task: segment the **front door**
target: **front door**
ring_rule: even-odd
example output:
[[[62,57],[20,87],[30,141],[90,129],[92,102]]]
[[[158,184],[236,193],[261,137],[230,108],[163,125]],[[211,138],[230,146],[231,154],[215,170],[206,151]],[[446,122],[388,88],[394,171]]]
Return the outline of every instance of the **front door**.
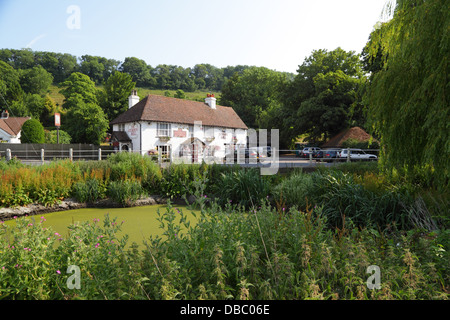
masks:
[[[198,163],[198,157],[199,149],[198,145],[194,144],[191,145],[192,153],[192,163]]]

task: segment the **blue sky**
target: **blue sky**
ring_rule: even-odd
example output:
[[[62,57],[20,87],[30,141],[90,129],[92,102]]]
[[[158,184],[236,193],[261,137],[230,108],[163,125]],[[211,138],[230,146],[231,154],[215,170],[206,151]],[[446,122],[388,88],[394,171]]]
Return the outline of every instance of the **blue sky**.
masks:
[[[386,0],[208,0],[126,0],[0,0],[0,48],[20,49],[28,47],[36,51],[49,51],[74,54],[78,57],[86,54],[121,60],[132,56],[145,60],[149,65],[171,64],[187,67],[200,63],[208,63],[218,67],[230,65],[250,65],[263,66],[280,71],[295,72],[300,64],[316,49],[332,50],[339,46],[346,50],[352,50],[360,53],[376,23],[380,18]],[[76,10],[67,10],[75,6]]]

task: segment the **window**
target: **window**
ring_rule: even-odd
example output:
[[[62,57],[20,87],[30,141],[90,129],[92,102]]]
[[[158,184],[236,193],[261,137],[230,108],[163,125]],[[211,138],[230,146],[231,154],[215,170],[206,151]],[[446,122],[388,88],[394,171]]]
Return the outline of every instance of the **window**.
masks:
[[[171,124],[167,123],[157,123],[157,136],[160,137],[164,137],[162,136],[169,137],[170,137],[171,128]]]
[[[159,153],[160,151],[161,157],[164,161],[165,160],[170,158],[170,146],[168,145],[162,145],[158,147]]]
[[[119,128],[118,131],[125,131],[125,124],[119,124]]]

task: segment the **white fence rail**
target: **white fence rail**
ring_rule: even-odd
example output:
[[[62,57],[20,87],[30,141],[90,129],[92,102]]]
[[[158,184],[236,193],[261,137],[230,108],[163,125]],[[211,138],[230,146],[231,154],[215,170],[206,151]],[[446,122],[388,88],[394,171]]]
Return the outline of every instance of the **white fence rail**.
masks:
[[[315,165],[318,163],[331,163],[348,162],[358,160],[351,158],[350,152],[346,152],[347,156],[342,158],[340,157],[335,158],[325,157],[321,154],[310,154],[306,156],[301,156],[301,150],[296,150],[283,149],[279,150],[272,150],[272,155],[262,154],[257,157],[250,157],[246,158],[242,154],[237,158],[216,158],[201,154],[195,154],[189,153],[182,156],[176,155],[170,151],[164,154],[149,155],[156,162],[163,166],[173,163],[213,163],[229,165],[229,164],[252,165],[264,165],[276,163],[282,166],[286,166],[298,164],[305,165]],[[18,159],[25,163],[42,164],[53,160],[68,159],[72,161],[78,161],[82,160],[89,161],[97,161],[104,160],[111,154],[119,152],[133,152],[148,155],[149,150],[120,151],[102,148],[86,150],[80,150],[71,148],[67,150],[40,149],[26,150],[15,150],[7,149],[4,151],[0,151],[0,158],[4,158],[8,161],[14,158]],[[378,155],[379,150],[373,149],[361,149],[368,154]],[[362,160],[378,160],[376,159],[359,159]],[[351,150],[344,147],[342,150]]]

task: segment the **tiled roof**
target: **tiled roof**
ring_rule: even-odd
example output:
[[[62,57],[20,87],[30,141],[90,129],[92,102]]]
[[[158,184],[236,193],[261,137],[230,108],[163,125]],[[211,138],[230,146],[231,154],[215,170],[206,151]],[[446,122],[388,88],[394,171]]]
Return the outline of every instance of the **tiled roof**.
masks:
[[[113,131],[112,134],[112,139],[115,139],[120,142],[127,142],[131,141],[131,140],[126,132],[122,131]]]
[[[366,141],[370,139],[371,139],[371,135],[369,134],[361,128],[359,127],[351,127],[353,128],[346,129],[342,131],[338,134],[321,146],[324,147],[342,147],[342,143],[348,139],[354,139],[360,141]]]
[[[230,128],[248,129],[244,122],[240,118],[231,107],[226,107],[217,105],[215,109],[210,108],[206,103],[155,95],[148,95],[148,96],[110,122],[111,125],[115,124],[142,121],[152,121],[176,123],[192,124],[196,121],[201,121],[203,126],[212,126]]]
[[[26,121],[30,119],[30,117],[10,117],[6,119],[0,119],[0,129],[1,129],[7,133],[12,136],[17,136],[20,132],[23,125]]]

